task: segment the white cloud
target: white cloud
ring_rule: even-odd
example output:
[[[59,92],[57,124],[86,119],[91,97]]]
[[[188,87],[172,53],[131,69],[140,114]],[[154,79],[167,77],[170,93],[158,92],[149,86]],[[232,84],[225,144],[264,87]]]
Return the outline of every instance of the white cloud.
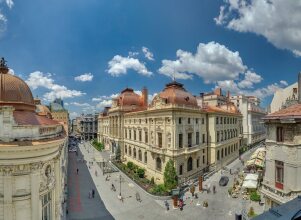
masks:
[[[215,42],[210,42],[206,44],[200,43],[195,54],[186,51],[180,50],[176,52],[178,59],[174,61],[168,60],[162,60],[162,66],[159,70],[159,73],[172,77],[183,79],[191,79],[194,74],[204,79],[205,83],[215,82],[221,80],[232,80],[238,78],[240,73],[244,73],[247,69],[247,68],[243,63],[238,51],[234,52],[230,50],[225,46]]]
[[[224,81],[218,81],[216,85],[216,87],[220,87],[221,88],[225,91],[229,91],[233,94],[237,95],[241,94],[251,96],[255,96],[261,99],[263,99],[274,94],[277,90],[284,87],[285,86],[281,80],[280,83],[274,83],[262,88],[258,88],[254,90],[250,90],[249,88],[245,88],[243,89],[238,86],[240,83],[241,82],[236,82],[233,80],[226,80]]]
[[[74,119],[75,118],[79,116],[80,115],[76,112],[73,112],[69,113],[70,118]]]
[[[131,57],[123,57],[119,55],[115,55],[112,60],[109,61],[108,65],[108,69],[107,71],[110,75],[118,77],[119,76],[127,73],[128,69],[132,69],[139,73],[140,74],[145,76],[149,76],[152,75],[152,72],[148,71],[144,63],[140,62],[138,59]]]
[[[282,80],[281,79],[280,84],[282,84],[284,86],[288,86],[288,83],[286,81]]]
[[[107,96],[105,95],[93,98],[92,99],[93,102],[97,102],[110,99],[115,98],[117,98],[119,94],[120,93],[115,93],[117,94],[113,94],[109,96]]]
[[[152,52],[146,47],[142,47],[142,51],[144,54],[145,58],[147,58],[149,60],[154,61],[154,56]]]
[[[39,71],[35,71],[37,72],[30,73],[29,77],[26,81],[27,84],[34,90],[40,87],[43,88],[50,90],[50,92],[45,93],[43,97],[44,97],[45,100],[50,101],[54,100],[56,98],[63,98],[61,99],[67,98],[71,98],[81,96],[86,94],[82,92],[75,90],[71,90],[67,89],[67,87],[61,85],[55,84],[53,79],[51,77],[53,76],[49,73],[45,74]]]
[[[11,9],[13,7],[14,3],[12,0],[6,0],[6,2],[7,6]]]
[[[103,107],[108,107],[112,105],[112,100],[104,100],[100,102],[96,105],[96,108],[101,109],[105,108]]]
[[[74,77],[75,81],[87,82],[85,81],[92,81],[93,79],[93,75],[90,73],[84,73],[84,74],[77,76],[75,78]]]
[[[225,4],[220,7],[220,14],[215,20],[216,24],[220,25],[224,25],[228,28],[240,32],[251,32],[263,36],[271,43],[278,48],[283,49],[287,49],[293,52],[297,56],[301,56],[301,40],[300,42],[301,34],[301,4],[300,0],[290,0],[286,1],[282,0],[225,0]]]
[[[139,55],[139,52],[133,51],[131,51],[127,54],[129,54],[129,57],[135,57]]]
[[[263,78],[259,75],[254,72],[248,71],[245,73],[245,78],[237,84],[241,88],[253,88],[253,85],[257,83],[260,83],[261,82]]]
[[[70,105],[72,105],[80,107],[89,107],[92,106],[88,103],[81,103],[75,102],[71,102]]]

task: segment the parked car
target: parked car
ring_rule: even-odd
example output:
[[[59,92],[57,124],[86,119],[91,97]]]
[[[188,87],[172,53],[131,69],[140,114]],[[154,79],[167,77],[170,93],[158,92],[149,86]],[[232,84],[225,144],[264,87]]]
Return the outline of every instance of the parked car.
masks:
[[[219,185],[222,186],[226,186],[228,184],[229,180],[230,179],[226,176],[222,176],[219,181]]]
[[[71,148],[70,147],[69,152],[77,152],[77,148]]]

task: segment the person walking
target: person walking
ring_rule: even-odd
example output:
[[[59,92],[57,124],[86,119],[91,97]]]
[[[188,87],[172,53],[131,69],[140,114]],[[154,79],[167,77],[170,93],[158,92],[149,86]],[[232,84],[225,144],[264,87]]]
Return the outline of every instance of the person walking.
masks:
[[[78,176],[79,171],[78,167],[76,171],[77,173]]]
[[[92,198],[96,197],[95,196],[95,191],[96,190],[92,189]]]
[[[89,200],[92,196],[92,193],[90,189],[88,194]]]

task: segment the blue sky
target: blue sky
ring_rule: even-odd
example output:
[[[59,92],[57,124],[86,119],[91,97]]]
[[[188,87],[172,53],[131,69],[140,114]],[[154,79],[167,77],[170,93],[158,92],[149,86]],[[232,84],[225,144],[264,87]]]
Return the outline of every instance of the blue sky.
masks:
[[[26,1],[16,0],[0,0],[0,56],[4,56],[13,71],[29,83],[34,95],[42,98],[45,104],[55,97],[62,97],[73,116],[83,112],[99,111],[106,105],[110,105],[110,99],[127,86],[139,91],[146,85],[151,95],[161,91],[174,75],[192,93],[196,95],[202,92],[208,92],[217,86],[235,93],[243,93],[249,95],[256,95],[262,98],[263,106],[268,105],[275,90],[295,82],[297,78],[297,74],[301,69],[301,14],[301,1],[289,0],[284,2],[280,0],[255,0],[251,1],[241,0],[185,0],[154,0],[150,1],[140,0],[71,0],[53,0],[48,2],[35,0]]]

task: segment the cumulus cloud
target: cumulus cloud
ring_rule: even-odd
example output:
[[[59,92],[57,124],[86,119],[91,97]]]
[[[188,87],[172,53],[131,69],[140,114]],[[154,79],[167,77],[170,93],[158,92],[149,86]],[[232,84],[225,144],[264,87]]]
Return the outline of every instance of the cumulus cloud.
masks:
[[[89,107],[92,106],[88,103],[81,103],[75,102],[71,102],[70,105],[72,105],[80,107]]]
[[[92,98],[92,101],[95,102],[100,102],[101,101],[110,99],[115,98],[120,94],[117,93],[115,94],[113,94],[109,96],[104,95],[102,96]]]
[[[49,74],[45,74],[39,71],[34,71],[36,72],[30,73],[29,77],[26,81],[27,84],[34,90],[40,87],[43,88],[50,90],[49,92],[45,93],[43,97],[44,97],[45,100],[50,101],[54,100],[56,98],[63,98],[61,99],[67,98],[71,98],[81,96],[86,94],[82,92],[75,90],[71,90],[67,89],[67,87],[60,85],[56,84],[52,78],[52,74],[48,73]]]
[[[73,79],[76,81],[82,81],[80,82],[92,81],[93,79],[93,75],[90,73],[84,73],[84,74],[77,76]]]
[[[241,88],[253,88],[253,85],[257,83],[260,83],[261,82],[263,78],[259,75],[254,72],[248,71],[245,73],[245,78],[237,84]]]
[[[74,119],[75,118],[79,116],[80,115],[76,112],[73,112],[69,113],[70,118]]]
[[[182,50],[178,50],[176,53],[178,59],[174,61],[168,60],[163,60],[161,68],[159,69],[159,73],[163,74],[170,77],[174,77],[180,79],[192,79],[194,74],[204,79],[205,83],[215,82],[221,80],[232,80],[238,78],[239,74],[244,72],[248,69],[243,63],[238,51],[234,52],[230,50],[225,46],[215,42],[210,42],[206,44],[200,43],[195,54]]]
[[[96,105],[96,108],[101,109],[105,108],[106,107],[110,107],[112,104],[112,100],[104,100],[100,102]]]
[[[216,88],[219,87],[223,89],[225,91],[229,91],[233,94],[237,95],[241,94],[251,96],[255,96],[261,99],[263,99],[274,94],[277,90],[282,88],[286,86],[283,84],[283,80],[278,83],[274,83],[262,88],[258,88],[254,90],[252,90],[249,88],[240,88],[239,86],[240,82],[237,82],[233,80],[226,80],[224,81],[218,81],[216,84]]]
[[[142,75],[147,76],[151,76],[152,74],[152,72],[148,71],[144,63],[140,62],[137,58],[129,57],[131,56],[125,57],[119,55],[117,55],[113,57],[113,59],[108,62],[108,69],[107,71],[110,75],[118,77],[119,76],[123,74],[126,74],[129,69],[135,70],[137,72]]]
[[[263,36],[276,47],[282,49],[287,49],[294,53],[297,56],[301,56],[301,43],[300,39],[301,35],[301,5],[299,0],[290,0],[286,1],[280,0],[223,0],[226,2],[220,8],[219,16],[214,19],[216,24],[225,26],[230,29],[240,32],[251,32]]]
[[[7,0],[5,1],[7,5],[10,9],[13,7],[14,3],[12,0]]]
[[[154,61],[154,56],[152,52],[146,47],[142,47],[142,51],[146,59],[147,58],[149,60]]]

